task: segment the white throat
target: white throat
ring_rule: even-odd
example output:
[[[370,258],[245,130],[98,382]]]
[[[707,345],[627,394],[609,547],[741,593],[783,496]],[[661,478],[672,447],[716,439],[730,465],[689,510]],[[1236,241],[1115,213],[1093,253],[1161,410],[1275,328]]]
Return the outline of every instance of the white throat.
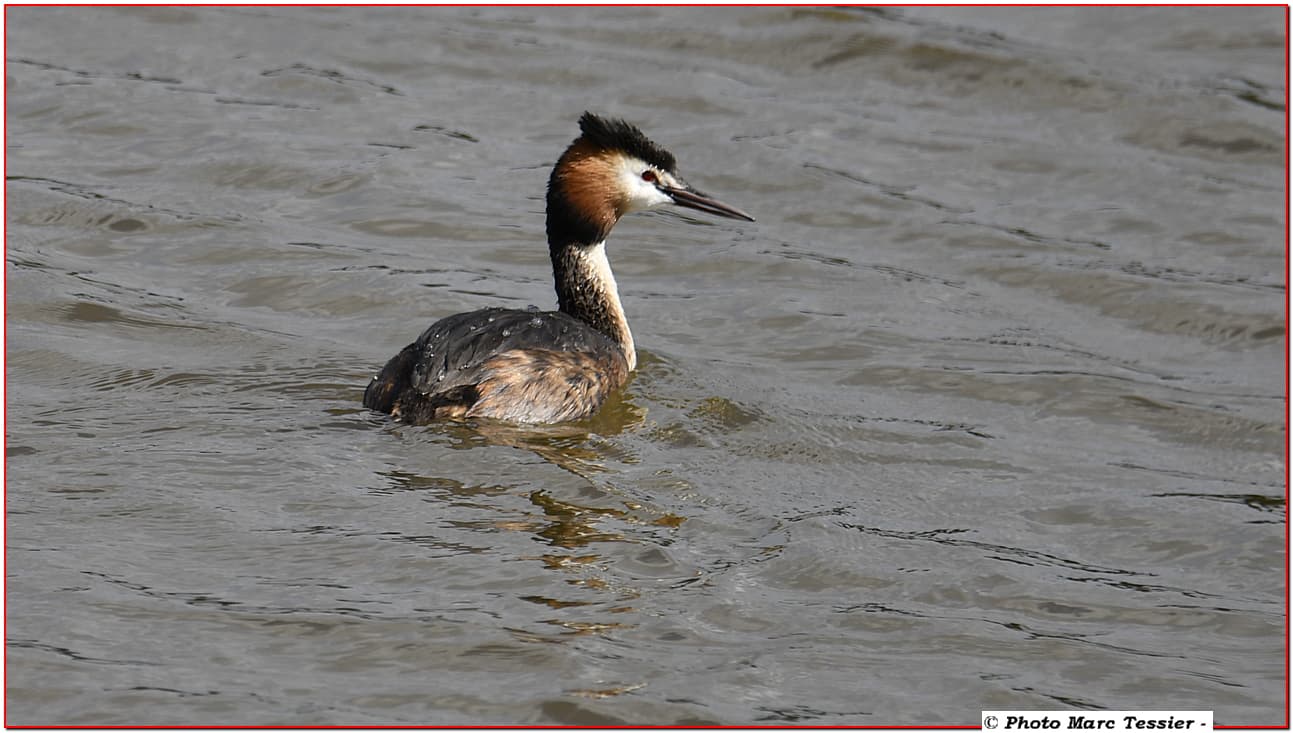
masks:
[[[634,370],[637,362],[634,341],[620,299],[617,284],[607,257],[604,240],[589,247],[579,249],[579,256],[596,286],[602,289],[610,316],[615,322],[629,370]]]

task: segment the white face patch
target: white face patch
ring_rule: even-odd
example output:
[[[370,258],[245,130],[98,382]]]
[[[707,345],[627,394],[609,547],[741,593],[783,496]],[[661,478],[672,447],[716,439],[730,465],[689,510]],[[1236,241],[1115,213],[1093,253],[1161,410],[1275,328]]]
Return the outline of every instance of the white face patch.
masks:
[[[626,156],[620,159],[619,170],[620,185],[626,196],[627,207],[624,213],[654,209],[673,203],[673,199],[659,190],[654,182],[643,178],[644,173],[651,170],[656,178],[666,183],[672,182],[672,176],[651,166],[640,159]]]

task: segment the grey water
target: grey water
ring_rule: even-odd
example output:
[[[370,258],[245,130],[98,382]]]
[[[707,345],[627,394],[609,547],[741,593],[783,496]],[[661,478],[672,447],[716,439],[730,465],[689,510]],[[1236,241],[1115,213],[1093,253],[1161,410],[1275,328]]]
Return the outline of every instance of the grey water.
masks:
[[[7,11],[6,350],[7,722],[11,724],[623,724],[976,725],[982,709],[1213,709],[1218,725],[1283,724],[1286,709],[1285,8],[14,7]],[[608,247],[643,363],[624,393],[583,423],[538,429],[485,423],[405,427],[360,407],[363,386],[380,365],[438,317],[479,307],[555,304],[542,224],[546,175],[586,109],[631,120],[674,154],[689,181],[759,218],[756,224],[669,213],[636,214],[619,222]]]

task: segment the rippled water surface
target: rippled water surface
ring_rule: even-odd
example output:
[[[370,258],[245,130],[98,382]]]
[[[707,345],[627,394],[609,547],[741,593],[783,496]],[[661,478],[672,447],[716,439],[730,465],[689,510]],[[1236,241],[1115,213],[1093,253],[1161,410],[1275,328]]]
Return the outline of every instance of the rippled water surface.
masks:
[[[20,8],[7,10],[7,695],[9,723],[974,724],[981,708],[1214,709],[1219,724],[1284,722],[1285,11],[1281,9],[386,8]],[[380,365],[437,317],[483,306],[553,305],[541,209],[548,170],[587,109],[630,118],[675,153],[688,179],[759,218],[755,224],[668,214],[633,215],[618,226],[609,247],[643,361],[631,385],[594,420],[547,430],[474,426],[400,427],[359,407],[363,385]]]

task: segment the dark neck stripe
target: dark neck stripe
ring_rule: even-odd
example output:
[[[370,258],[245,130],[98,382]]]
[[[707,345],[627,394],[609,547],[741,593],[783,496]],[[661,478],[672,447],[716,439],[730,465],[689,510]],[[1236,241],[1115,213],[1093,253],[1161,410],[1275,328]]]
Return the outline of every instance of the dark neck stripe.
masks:
[[[579,251],[586,245],[570,244],[563,246],[551,245],[550,250],[552,259],[559,310],[581,320],[622,346],[626,346],[623,335],[627,324],[623,323],[623,314],[613,286],[598,279],[601,274],[594,271],[586,256]]]

